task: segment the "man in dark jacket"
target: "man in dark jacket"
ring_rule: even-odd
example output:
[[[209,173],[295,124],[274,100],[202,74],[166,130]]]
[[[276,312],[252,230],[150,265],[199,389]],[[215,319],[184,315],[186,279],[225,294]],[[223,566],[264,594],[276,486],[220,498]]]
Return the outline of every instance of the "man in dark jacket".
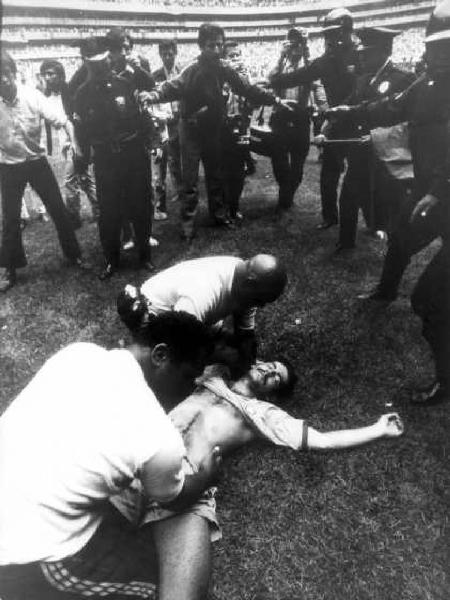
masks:
[[[194,222],[198,204],[198,176],[200,159],[204,165],[208,200],[209,212],[214,224],[218,226],[229,226],[230,222],[224,196],[221,157],[221,132],[226,110],[222,93],[224,82],[228,83],[233,91],[257,104],[282,104],[281,100],[273,95],[243,80],[239,74],[221,61],[225,39],[224,29],[214,24],[202,24],[199,29],[198,42],[201,52],[200,56],[191,64],[183,70],[179,77],[164,83],[159,91],[143,95],[143,100],[151,104],[180,100],[180,137],[182,165],[182,194],[181,203],[182,237],[190,242],[195,234]]]
[[[436,379],[432,388],[414,400],[418,403],[429,405],[449,400],[450,396],[450,160],[450,0],[445,0],[437,6],[428,24],[426,43],[426,73],[404,92],[382,101],[354,107],[338,107],[337,114],[369,123],[372,127],[408,121],[415,180],[415,187],[412,200],[405,209],[395,234],[391,237],[381,279],[377,289],[369,298],[376,300],[392,301],[396,297],[397,289],[403,273],[412,256],[437,238],[442,238],[442,246],[423,273],[412,295],[413,310],[422,318],[424,336],[432,349],[436,370]]]
[[[274,175],[279,187],[278,212],[283,213],[292,207],[295,194],[302,180],[304,164],[309,151],[310,141],[310,119],[308,108],[311,90],[311,85],[306,84],[285,90],[281,88],[275,89],[280,96],[295,103],[295,108],[288,122],[282,115],[280,120],[277,111],[273,112],[271,122],[272,128],[277,135],[277,144],[278,148],[271,158]],[[306,66],[308,62],[307,34],[292,27],[288,32],[277,64],[272,72],[274,76],[284,73],[290,73],[296,70],[302,60]]]

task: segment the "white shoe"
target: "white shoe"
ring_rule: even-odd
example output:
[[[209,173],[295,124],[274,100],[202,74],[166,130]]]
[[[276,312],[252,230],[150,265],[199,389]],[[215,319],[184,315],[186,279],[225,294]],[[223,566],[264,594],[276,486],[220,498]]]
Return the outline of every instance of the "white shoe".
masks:
[[[127,251],[133,249],[135,245],[133,240],[129,240],[123,243],[122,247],[124,251]]]
[[[155,221],[163,221],[168,219],[168,217],[167,213],[159,210],[160,209],[155,209],[154,213],[154,217],[153,217]]]
[[[154,247],[155,247],[159,246],[159,242],[156,238],[152,237],[150,237],[148,242],[149,246]]]

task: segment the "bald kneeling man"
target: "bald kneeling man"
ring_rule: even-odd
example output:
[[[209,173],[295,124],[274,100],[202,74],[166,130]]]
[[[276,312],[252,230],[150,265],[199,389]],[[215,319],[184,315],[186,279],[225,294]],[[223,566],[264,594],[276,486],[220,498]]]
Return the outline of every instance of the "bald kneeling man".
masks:
[[[232,256],[215,256],[200,258],[182,262],[162,271],[149,279],[141,286],[140,292],[132,286],[128,286],[120,293],[117,301],[118,311],[123,321],[132,332],[138,330],[148,314],[158,314],[171,310],[188,312],[204,323],[220,331],[220,323],[228,316],[233,316],[233,336],[226,341],[238,351],[238,363],[243,371],[247,370],[256,358],[255,317],[257,308],[275,301],[283,292],[287,283],[287,272],[275,256],[267,254],[259,254],[247,260]]]
[[[279,402],[292,391],[296,377],[290,366],[280,361],[265,362],[257,361],[242,378],[232,383],[227,367],[211,364],[197,381],[197,387],[193,393],[168,414],[182,436],[186,450],[185,473],[194,473],[199,469],[214,471],[218,458],[249,442],[260,440],[298,450],[325,450],[349,448],[380,439],[399,437],[403,432],[403,423],[397,413],[384,414],[373,424],[365,427],[327,432],[319,432],[302,419],[295,418],[273,403],[256,398],[276,398]],[[157,541],[160,570],[159,578],[161,598],[173,600],[191,600],[205,597],[210,573],[210,543],[221,536],[215,511],[214,488],[209,490],[189,510],[179,513],[162,508],[160,504],[146,501],[140,485],[137,483],[112,500],[115,507],[129,520],[136,524],[150,527]]]

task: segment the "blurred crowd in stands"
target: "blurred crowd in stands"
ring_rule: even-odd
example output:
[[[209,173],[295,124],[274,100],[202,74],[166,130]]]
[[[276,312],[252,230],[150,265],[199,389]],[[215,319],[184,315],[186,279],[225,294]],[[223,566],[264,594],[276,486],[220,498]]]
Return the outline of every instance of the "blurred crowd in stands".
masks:
[[[278,7],[298,5],[298,0],[139,0],[139,3],[145,6],[159,8],[159,7],[174,8],[192,7],[197,8],[208,7],[230,7],[234,8],[259,7]],[[302,0],[302,4],[315,4],[319,3],[327,6],[331,3],[324,2],[324,0]],[[398,0],[389,3],[394,7],[403,5],[414,4]],[[128,3],[127,0],[104,0],[105,2],[117,4],[123,4]]]
[[[25,47],[14,51],[22,81],[33,82],[39,69],[39,65],[43,58],[54,58],[61,61],[69,78],[75,72],[80,62],[78,49],[63,44],[54,44],[50,45],[41,45],[37,48]],[[279,55],[282,41],[256,41],[242,42],[240,46],[244,63],[252,80],[257,81],[263,80],[268,71],[276,61]],[[414,65],[420,58],[423,52],[425,32],[423,28],[413,28],[405,31],[395,39],[393,55],[395,63],[409,70],[413,69]],[[178,58],[179,64],[183,66],[191,62],[198,54],[198,46],[193,43],[179,43]],[[158,44],[139,44],[137,36],[136,47],[137,51],[147,57],[151,65],[159,64]],[[324,49],[322,37],[309,39],[311,58],[319,57]]]

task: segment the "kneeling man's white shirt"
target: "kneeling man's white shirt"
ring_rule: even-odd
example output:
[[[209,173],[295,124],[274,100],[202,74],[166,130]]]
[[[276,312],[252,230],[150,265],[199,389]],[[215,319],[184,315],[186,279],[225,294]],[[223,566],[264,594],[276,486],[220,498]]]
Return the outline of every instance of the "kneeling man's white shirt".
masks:
[[[211,326],[228,317],[234,309],[233,304],[232,290],[235,271],[239,264],[243,263],[242,258],[231,256],[211,256],[182,262],[162,271],[148,279],[141,287],[141,292],[148,300],[150,304],[149,309],[156,314],[168,311],[184,311],[195,316],[204,323]],[[256,307],[248,307],[239,312],[233,314],[236,328],[242,330],[253,330],[255,326]]]
[[[0,564],[21,564],[40,560],[54,561],[76,553],[89,541],[101,522],[99,505],[128,486],[146,463],[146,473],[150,472],[151,497],[159,501],[169,501],[179,494],[185,480],[181,466],[184,448],[181,437],[146,383],[141,368],[128,350],[106,350],[91,343],[75,343],[51,357],[0,418]]]

